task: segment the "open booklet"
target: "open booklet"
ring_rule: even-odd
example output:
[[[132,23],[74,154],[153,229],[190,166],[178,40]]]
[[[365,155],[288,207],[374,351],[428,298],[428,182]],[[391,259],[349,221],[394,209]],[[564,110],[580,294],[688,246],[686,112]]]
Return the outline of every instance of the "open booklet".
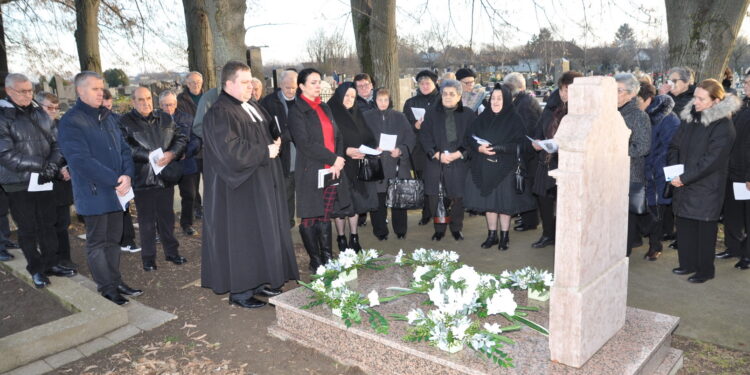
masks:
[[[559,148],[557,144],[554,140],[555,139],[540,140],[536,140],[527,136],[528,139],[534,144],[535,144],[541,148],[548,153],[555,153],[557,152]]]

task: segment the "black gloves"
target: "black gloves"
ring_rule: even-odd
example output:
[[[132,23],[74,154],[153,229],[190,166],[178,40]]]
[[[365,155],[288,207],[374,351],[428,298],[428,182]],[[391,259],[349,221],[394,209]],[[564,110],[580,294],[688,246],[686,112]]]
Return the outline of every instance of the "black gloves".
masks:
[[[50,162],[45,165],[43,169],[39,173],[39,178],[37,183],[42,184],[54,181],[59,173],[60,167],[55,163]]]

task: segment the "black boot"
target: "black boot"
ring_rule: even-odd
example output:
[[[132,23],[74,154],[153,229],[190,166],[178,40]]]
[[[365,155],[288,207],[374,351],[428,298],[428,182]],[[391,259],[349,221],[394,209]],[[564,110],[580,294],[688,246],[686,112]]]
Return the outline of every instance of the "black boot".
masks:
[[[317,223],[311,226],[307,227],[300,225],[299,227],[299,231],[306,251],[310,259],[309,269],[314,273],[321,264],[320,251],[319,245],[317,239]]]
[[[499,244],[498,248],[501,250],[506,250],[508,249],[509,241],[509,231],[501,231],[500,234]]]
[[[318,222],[314,225],[318,226],[318,239],[320,246],[320,250],[321,260],[322,264],[326,264],[333,258],[332,249],[332,225],[330,221],[326,222]]]
[[[350,234],[350,237],[349,248],[351,248],[357,253],[359,253],[362,249],[361,244],[360,246],[358,234]]]
[[[345,235],[338,235],[337,238],[337,244],[340,252],[342,252],[346,250],[348,246],[347,241],[347,239]]]
[[[489,248],[493,246],[498,243],[497,231],[495,230],[488,230],[488,234],[487,238],[481,245],[482,248]]]

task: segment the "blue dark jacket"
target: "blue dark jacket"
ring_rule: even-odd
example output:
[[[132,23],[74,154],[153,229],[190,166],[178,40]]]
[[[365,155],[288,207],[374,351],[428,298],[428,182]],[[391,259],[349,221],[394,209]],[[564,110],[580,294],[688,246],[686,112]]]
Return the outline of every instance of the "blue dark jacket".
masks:
[[[646,108],[646,112],[649,116],[652,124],[651,147],[650,151],[646,158],[645,170],[646,176],[646,186],[647,204],[650,206],[671,204],[671,199],[667,199],[662,196],[666,183],[663,169],[667,164],[667,157],[669,146],[673,137],[680,125],[680,121],[673,111],[675,104],[674,100],[668,95],[658,95],[652,99],[652,103]]]
[[[192,127],[194,118],[189,113],[177,110],[172,117],[176,124],[179,131],[183,133],[188,139],[184,154],[184,158],[180,162],[182,165],[184,175],[198,173],[198,167],[195,158],[201,148],[202,143],[201,138],[197,137],[192,131]]]
[[[122,210],[115,189],[119,177],[123,175],[134,177],[134,167],[130,149],[123,137],[114,116],[105,107],[93,108],[79,100],[60,120],[58,128],[58,143],[67,161],[73,184],[74,199],[77,213],[81,215],[99,215]]]

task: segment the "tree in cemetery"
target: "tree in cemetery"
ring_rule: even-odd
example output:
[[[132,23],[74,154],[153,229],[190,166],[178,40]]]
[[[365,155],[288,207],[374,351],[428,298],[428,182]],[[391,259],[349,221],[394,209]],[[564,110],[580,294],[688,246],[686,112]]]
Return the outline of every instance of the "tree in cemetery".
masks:
[[[370,75],[377,86],[387,88],[391,93],[391,99],[394,104],[400,103],[399,96],[399,70],[395,10],[396,0],[351,0],[351,10],[357,53],[359,57],[362,71]]]
[[[129,79],[126,73],[121,69],[118,68],[109,69],[104,71],[103,75],[106,82],[109,87],[113,87],[126,86],[129,84]]]
[[[203,89],[206,90],[217,86],[216,66],[215,65],[213,49],[213,39],[209,19],[208,10],[206,4],[207,0],[182,0],[185,17],[185,26],[187,34],[188,48],[188,67],[190,71],[197,71],[202,73],[203,77]]]
[[[220,71],[226,62],[233,60],[247,62],[245,39],[246,29],[244,25],[244,18],[247,8],[246,0],[207,0],[204,2],[213,48],[213,63],[214,71],[205,70],[210,75],[214,75],[218,84]],[[200,46],[192,46],[192,48],[200,48]]]

